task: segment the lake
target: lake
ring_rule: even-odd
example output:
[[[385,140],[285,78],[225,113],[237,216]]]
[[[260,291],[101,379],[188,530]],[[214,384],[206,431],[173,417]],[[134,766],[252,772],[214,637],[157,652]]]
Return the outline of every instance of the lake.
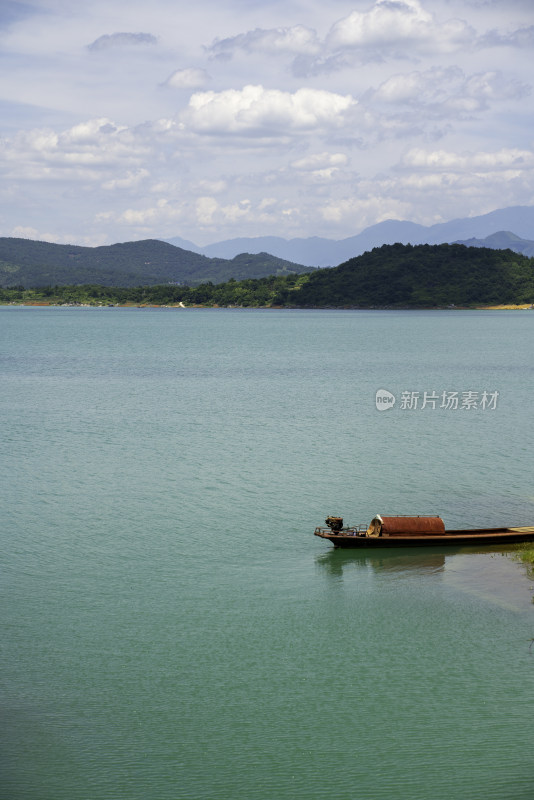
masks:
[[[533,800],[534,788],[532,749],[533,582],[505,548],[487,552],[471,548],[341,552],[312,534],[329,513],[362,524],[381,514],[440,514],[449,528],[533,524],[532,451],[534,314],[527,311],[387,311],[68,308],[0,308],[2,546],[2,800],[386,800]],[[376,395],[384,389],[396,399],[389,410],[377,410]]]

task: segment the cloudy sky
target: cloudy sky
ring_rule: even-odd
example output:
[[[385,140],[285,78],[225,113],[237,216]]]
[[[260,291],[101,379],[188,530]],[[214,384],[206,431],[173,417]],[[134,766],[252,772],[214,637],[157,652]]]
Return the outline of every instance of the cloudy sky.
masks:
[[[181,236],[201,245],[237,236],[324,236],[341,239],[385,218],[405,219],[424,224],[480,214],[509,205],[534,205],[534,2],[530,0],[265,0],[91,0],[0,0],[0,235],[93,245],[146,238]]]

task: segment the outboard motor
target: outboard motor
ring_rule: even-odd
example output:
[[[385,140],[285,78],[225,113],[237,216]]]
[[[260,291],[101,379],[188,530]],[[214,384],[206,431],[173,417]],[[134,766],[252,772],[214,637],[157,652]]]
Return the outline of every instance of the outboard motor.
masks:
[[[343,518],[340,517],[328,516],[325,520],[326,525],[331,529],[333,533],[337,533],[341,531],[343,527]]]

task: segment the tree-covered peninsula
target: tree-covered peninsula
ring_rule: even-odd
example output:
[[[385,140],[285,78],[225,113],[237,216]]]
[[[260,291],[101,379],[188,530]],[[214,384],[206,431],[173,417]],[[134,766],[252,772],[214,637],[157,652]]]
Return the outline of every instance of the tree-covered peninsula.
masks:
[[[27,303],[31,302],[106,305],[110,304],[263,307],[400,308],[433,308],[453,306],[473,307],[485,305],[534,303],[534,260],[512,251],[444,244],[414,246],[397,244],[382,246],[333,268],[318,269],[308,273],[296,273],[220,283],[207,282],[197,286],[163,284],[154,286],[114,287],[92,284],[42,287],[30,290],[19,287],[0,290],[0,302]]]
[[[487,248],[474,248],[456,244],[424,245],[417,246],[394,244],[376,248],[344,263],[332,270],[319,270],[304,284],[298,300],[299,305],[318,305],[374,307],[424,307],[513,303],[530,303],[534,301],[534,260],[510,250],[494,250]]]

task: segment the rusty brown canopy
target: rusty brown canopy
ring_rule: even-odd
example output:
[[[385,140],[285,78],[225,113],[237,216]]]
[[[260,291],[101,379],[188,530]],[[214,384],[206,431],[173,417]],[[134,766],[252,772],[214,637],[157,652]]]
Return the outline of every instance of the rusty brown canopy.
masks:
[[[443,535],[445,532],[445,526],[443,520],[438,516],[397,516],[393,517],[378,515],[372,521],[368,529],[368,535],[373,536],[390,535],[388,536],[403,535]]]

